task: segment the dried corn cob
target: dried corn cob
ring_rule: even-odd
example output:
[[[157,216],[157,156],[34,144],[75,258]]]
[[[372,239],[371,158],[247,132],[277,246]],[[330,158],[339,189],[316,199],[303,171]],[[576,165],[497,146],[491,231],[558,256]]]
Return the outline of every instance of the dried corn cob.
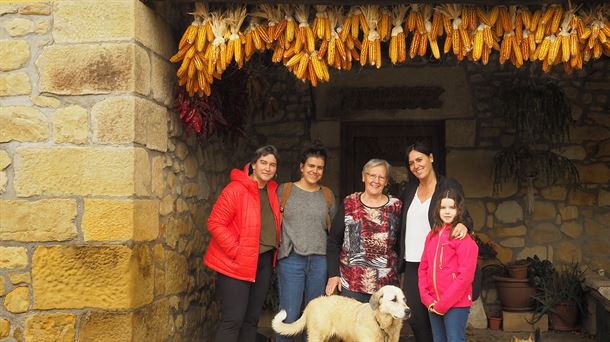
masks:
[[[389,54],[390,60],[392,64],[401,63],[406,61],[406,40],[404,31],[402,27],[402,24],[407,13],[408,7],[404,5],[399,5],[392,8],[392,23],[393,27],[391,33],[389,48]]]

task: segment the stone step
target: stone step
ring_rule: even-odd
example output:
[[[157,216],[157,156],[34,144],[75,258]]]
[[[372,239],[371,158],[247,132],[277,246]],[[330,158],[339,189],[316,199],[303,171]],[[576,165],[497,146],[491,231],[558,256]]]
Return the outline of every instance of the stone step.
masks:
[[[548,331],[548,317],[545,313],[536,323],[532,324],[528,323],[533,319],[533,311],[520,312],[516,312],[502,311],[502,326],[504,331],[515,332],[534,332],[536,328],[539,328],[542,333]]]

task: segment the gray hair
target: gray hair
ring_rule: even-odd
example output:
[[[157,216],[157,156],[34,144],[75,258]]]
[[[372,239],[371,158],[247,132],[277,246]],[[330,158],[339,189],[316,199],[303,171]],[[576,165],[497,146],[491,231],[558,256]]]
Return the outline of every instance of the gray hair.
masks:
[[[382,165],[386,168],[387,174],[386,172],[386,177],[389,179],[391,171],[391,166],[386,160],[382,159],[372,158],[374,159],[370,159],[363,167],[362,172],[363,176],[370,168]]]

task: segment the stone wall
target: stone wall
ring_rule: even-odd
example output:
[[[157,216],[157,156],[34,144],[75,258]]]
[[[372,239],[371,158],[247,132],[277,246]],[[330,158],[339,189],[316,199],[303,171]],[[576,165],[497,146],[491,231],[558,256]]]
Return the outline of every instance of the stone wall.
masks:
[[[185,134],[172,111],[175,67],[167,61],[177,44],[170,23],[137,0],[86,1],[54,1],[10,2],[0,5],[0,340],[23,341],[171,341],[201,340],[211,333],[218,312],[213,301],[213,276],[202,264],[201,258],[208,239],[204,224],[212,204],[228,177],[228,169],[240,155],[236,148],[215,139],[200,145],[193,135]]]

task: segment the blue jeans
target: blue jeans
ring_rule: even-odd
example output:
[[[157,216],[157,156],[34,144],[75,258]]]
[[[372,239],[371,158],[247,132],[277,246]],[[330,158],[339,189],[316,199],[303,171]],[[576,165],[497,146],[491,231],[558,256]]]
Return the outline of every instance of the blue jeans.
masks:
[[[313,299],[323,295],[325,290],[327,279],[327,271],[326,256],[322,255],[314,255],[304,256],[292,253],[287,257],[283,258],[278,261],[278,281],[280,308],[286,310],[287,316],[285,322],[290,323],[295,321],[300,317],[302,309]],[[293,341],[294,338],[277,335],[276,342]]]
[[[429,311],[430,320],[434,342],[464,342],[465,340],[466,327],[470,308],[468,307],[450,308],[444,315],[439,315]]]

